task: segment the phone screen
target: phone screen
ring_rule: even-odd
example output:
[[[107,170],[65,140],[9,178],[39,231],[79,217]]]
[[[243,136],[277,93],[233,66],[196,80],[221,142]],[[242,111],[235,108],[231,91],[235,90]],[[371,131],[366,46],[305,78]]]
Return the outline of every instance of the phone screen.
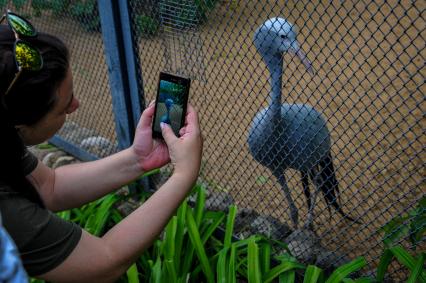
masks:
[[[179,136],[179,131],[183,126],[184,124],[188,99],[190,83],[190,79],[166,73],[162,72],[160,74],[155,109],[153,128],[153,137],[158,138],[162,138],[160,123],[163,122],[169,124],[177,136]]]

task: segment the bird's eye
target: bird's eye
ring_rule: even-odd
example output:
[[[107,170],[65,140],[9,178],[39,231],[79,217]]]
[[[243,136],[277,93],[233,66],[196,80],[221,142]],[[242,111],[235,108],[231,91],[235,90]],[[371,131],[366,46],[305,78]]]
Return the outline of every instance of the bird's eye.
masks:
[[[282,34],[282,35],[279,36],[283,39],[287,39],[287,36]]]

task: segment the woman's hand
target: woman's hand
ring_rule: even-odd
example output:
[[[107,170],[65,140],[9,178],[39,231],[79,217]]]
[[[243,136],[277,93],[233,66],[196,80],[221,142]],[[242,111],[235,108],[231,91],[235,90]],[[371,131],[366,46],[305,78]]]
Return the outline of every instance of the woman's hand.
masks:
[[[154,102],[151,102],[149,106],[144,110],[139,121],[136,131],[134,141],[132,147],[134,151],[138,157],[138,162],[141,169],[145,172],[149,171],[153,169],[158,168],[166,164],[170,161],[169,152],[167,146],[164,141],[158,140],[152,138],[152,122],[155,108],[154,106]]]
[[[161,125],[163,138],[167,144],[169,151],[171,161],[174,166],[174,174],[184,176],[195,179],[197,178],[201,163],[202,144],[202,140],[198,118],[197,114],[192,106],[188,104],[188,108],[185,121],[185,126],[180,131],[180,137],[176,136],[170,126],[170,125],[162,123]]]

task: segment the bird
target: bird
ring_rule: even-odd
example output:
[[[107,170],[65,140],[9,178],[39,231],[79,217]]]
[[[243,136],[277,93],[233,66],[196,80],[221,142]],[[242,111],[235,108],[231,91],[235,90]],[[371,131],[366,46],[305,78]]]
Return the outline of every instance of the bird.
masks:
[[[165,101],[166,110],[166,114],[165,114],[161,117],[160,121],[164,123],[171,124],[170,115],[170,108],[173,106],[174,102],[171,98],[167,98]]]
[[[289,168],[301,171],[301,179],[308,206],[308,214],[305,227],[313,229],[313,211],[318,190],[322,192],[329,209],[331,204],[344,218],[354,221],[354,219],[345,214],[337,201],[339,190],[331,155],[331,138],[325,120],[320,113],[308,104],[289,104],[281,102],[281,95],[284,54],[289,53],[297,55],[310,73],[314,74],[312,64],[299,46],[296,27],[284,18],[276,17],[267,20],[257,28],[254,34],[253,43],[265,63],[270,74],[270,90],[268,105],[257,113],[252,121],[247,140],[250,152],[255,160],[269,169],[278,180],[289,206],[291,221],[296,229],[298,225],[298,211],[291,196],[284,173]],[[312,196],[309,189],[309,178],[314,185],[315,189]]]

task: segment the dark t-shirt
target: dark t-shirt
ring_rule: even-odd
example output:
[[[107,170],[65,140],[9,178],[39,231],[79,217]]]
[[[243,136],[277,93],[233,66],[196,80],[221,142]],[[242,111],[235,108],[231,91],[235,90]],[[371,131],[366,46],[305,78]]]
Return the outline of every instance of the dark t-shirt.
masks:
[[[63,262],[76,246],[81,236],[81,228],[76,224],[63,220],[45,208],[37,202],[28,198],[18,191],[0,181],[0,214],[2,215],[3,225],[14,241],[20,253],[25,268],[30,276],[46,273]],[[22,160],[22,165],[24,170],[26,176],[33,171],[37,165],[38,161],[34,155],[27,151]]]

